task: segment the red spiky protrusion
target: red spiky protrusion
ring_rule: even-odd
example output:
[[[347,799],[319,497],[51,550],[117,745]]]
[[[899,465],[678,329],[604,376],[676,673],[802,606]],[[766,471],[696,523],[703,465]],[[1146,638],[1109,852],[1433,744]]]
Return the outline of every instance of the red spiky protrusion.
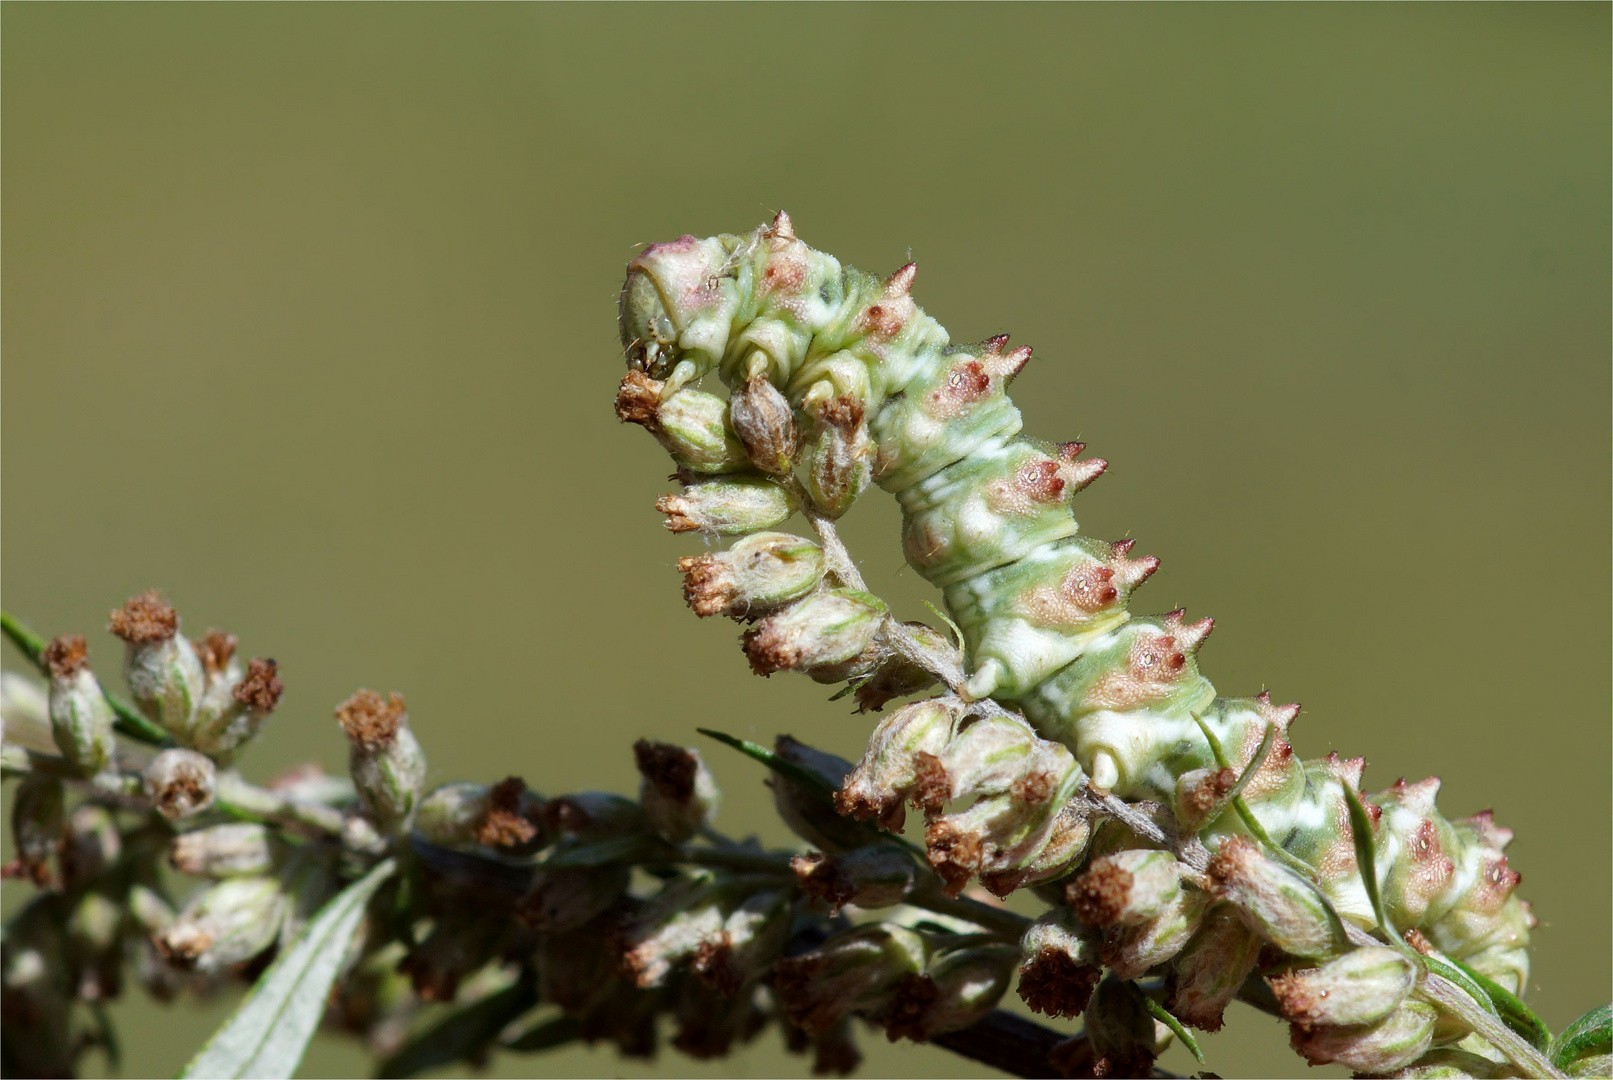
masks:
[[[1256,698],[1261,718],[1274,726],[1280,736],[1286,736],[1291,725],[1301,711],[1301,707],[1297,702],[1280,706],[1273,704],[1269,692],[1263,690]]]
[[[780,210],[772,220],[768,228],[768,234],[771,238],[787,241],[793,241],[797,239],[793,226],[793,222],[787,212]]]
[[[1213,618],[1206,617],[1192,623],[1184,623],[1185,609],[1177,608],[1164,616],[1167,632],[1174,637],[1177,645],[1183,652],[1190,654],[1195,653],[1214,628]]]
[[[1482,845],[1492,851],[1499,852],[1513,841],[1514,835],[1512,830],[1496,825],[1493,820],[1493,811],[1487,809],[1466,819],[1459,820],[1454,824],[1467,826],[1475,831]]]
[[[1002,334],[988,339],[982,343],[982,351],[979,358],[984,368],[991,376],[1002,379],[1005,383],[1012,380],[1025,366],[1032,357],[1032,349],[1026,346],[1004,353],[1010,335]]]
[[[1080,491],[1091,483],[1107,469],[1107,461],[1099,458],[1080,460],[1079,455],[1085,448],[1085,444],[1078,442],[1061,443],[1058,449],[1059,455],[1058,475],[1072,493]]]
[[[1429,777],[1421,781],[1409,784],[1402,776],[1389,788],[1389,793],[1400,805],[1421,816],[1429,816],[1435,812],[1435,799],[1441,785],[1439,777]]]
[[[1135,588],[1157,571],[1160,565],[1160,560],[1152,555],[1134,559],[1126,558],[1127,554],[1137,542],[1133,539],[1126,539],[1111,543],[1111,558],[1108,565],[1114,572],[1115,580],[1127,588]]]
[[[916,278],[917,268],[916,262],[909,262],[893,273],[884,283],[885,296],[890,299],[895,299],[909,296],[912,285]]]
[[[1325,761],[1333,775],[1343,784],[1359,792],[1366,763],[1364,757],[1341,759],[1338,753],[1334,751],[1329,753]]]

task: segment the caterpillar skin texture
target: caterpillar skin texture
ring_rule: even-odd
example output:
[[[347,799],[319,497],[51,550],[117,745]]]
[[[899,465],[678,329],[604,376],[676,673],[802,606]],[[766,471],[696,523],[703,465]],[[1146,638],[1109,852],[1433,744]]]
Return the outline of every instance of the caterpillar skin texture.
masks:
[[[1299,707],[1273,705],[1268,698],[1222,698],[1198,668],[1197,653],[1213,624],[1172,614],[1137,617],[1127,612],[1131,593],[1158,567],[1157,559],[1130,557],[1131,542],[1107,543],[1079,535],[1072,497],[1103,471],[1104,461],[1079,458],[1080,446],[1027,439],[1006,388],[1031,357],[1001,337],[958,345],[909,296],[916,269],[911,263],[884,279],[851,268],[797,240],[787,216],[752,233],[677,240],[648,247],[631,263],[621,299],[621,330],[631,366],[663,384],[660,400],[669,401],[712,373],[733,391],[763,377],[786,396],[803,437],[798,460],[805,464],[842,452],[853,498],[861,459],[872,482],[896,496],[904,515],[903,542],[907,563],[944,592],[946,607],[966,635],[967,696],[990,697],[1023,711],[1044,738],[1064,744],[1094,783],[1128,801],[1159,801],[1189,822],[1207,784],[1228,783],[1203,732],[1212,731],[1238,774],[1251,762],[1269,727],[1276,728],[1272,749],[1242,794],[1270,838],[1317,870],[1322,889],[1341,915],[1370,927],[1375,919],[1356,867],[1344,791],[1360,784],[1364,760],[1298,760],[1285,737]],[[1512,834],[1493,825],[1488,813],[1453,823],[1434,807],[1438,779],[1396,785],[1364,799],[1375,824],[1377,870],[1390,920],[1401,933],[1417,928],[1434,945],[1516,992],[1526,984],[1528,930],[1535,920],[1513,892],[1518,880],[1501,851]],[[1227,836],[1248,834],[1237,814],[1222,813],[1200,835],[1211,851]],[[684,465],[688,474],[746,471],[743,456],[721,456]],[[845,507],[819,504],[831,516]]]

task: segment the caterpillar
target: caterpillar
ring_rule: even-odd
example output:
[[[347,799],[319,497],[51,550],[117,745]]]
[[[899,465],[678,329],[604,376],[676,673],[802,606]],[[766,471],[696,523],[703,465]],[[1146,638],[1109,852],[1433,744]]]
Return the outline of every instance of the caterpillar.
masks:
[[[1072,499],[1106,469],[1080,445],[1027,438],[1007,389],[1032,356],[1002,336],[960,345],[913,301],[914,263],[880,279],[802,243],[785,213],[751,233],[650,244],[631,261],[620,299],[620,329],[630,368],[617,400],[619,416],[646,425],[672,454],[687,490],[658,504],[674,529],[746,536],[729,553],[683,560],[695,611],[763,620],[746,641],[758,672],[797,667],[820,679],[874,678],[891,697],[924,684],[874,660],[880,602],[855,589],[828,587],[816,546],[770,530],[795,511],[833,521],[872,483],[894,495],[902,511],[905,561],[940,591],[962,635],[964,678],[956,701],[990,701],[1023,714],[1039,737],[1043,773],[1017,772],[1019,801],[1045,804],[1033,821],[984,797],[964,814],[1021,816],[998,828],[996,855],[972,853],[960,863],[997,892],[1056,879],[1086,866],[1074,909],[1090,925],[1150,925],[1148,942],[1112,929],[1104,963],[1139,970],[1176,958],[1177,1004],[1189,1022],[1218,1027],[1224,985],[1195,1013],[1192,986],[1215,981],[1217,965],[1253,969],[1253,947],[1234,960],[1210,891],[1161,928],[1158,913],[1125,914],[1124,889],[1150,872],[1152,852],[1107,858],[1070,815],[1070,792],[1082,781],[1197,834],[1221,877],[1234,883],[1262,837],[1306,869],[1339,917],[1370,928],[1375,909],[1355,860],[1349,802],[1361,785],[1364,759],[1298,759],[1287,737],[1299,706],[1220,696],[1197,663],[1212,620],[1130,614],[1129,601],[1160,563],[1131,555],[1132,541],[1101,542],[1079,532]],[[1437,777],[1360,797],[1371,823],[1382,906],[1395,933],[1465,964],[1515,994],[1527,984],[1530,913],[1503,850],[1512,836],[1485,814],[1450,821],[1436,807]],[[843,793],[842,810],[890,821],[907,795],[934,810],[961,788],[935,787],[961,740],[1013,742],[1003,721],[981,720],[961,729],[962,710],[936,698],[922,715],[943,717],[938,729],[908,709],[884,723]],[[1262,939],[1300,956],[1308,947],[1267,924]],[[1052,788],[1025,795],[1025,776],[1055,777]],[[700,388],[710,374],[730,390],[727,400]],[[1223,811],[1235,792],[1250,816]],[[1241,908],[1259,924],[1259,896]]]

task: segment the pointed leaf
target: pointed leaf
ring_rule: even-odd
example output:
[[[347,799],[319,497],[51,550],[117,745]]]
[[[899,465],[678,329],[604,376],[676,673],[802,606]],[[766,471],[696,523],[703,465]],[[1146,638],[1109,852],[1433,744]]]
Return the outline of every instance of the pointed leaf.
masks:
[[[299,939],[270,965],[237,1010],[181,1072],[181,1080],[212,1078],[291,1078],[324,1014],[327,997],[371,896],[396,870],[396,861],[388,858],[327,903]]]
[[[517,981],[502,990],[457,1009],[439,1022],[421,1033],[379,1064],[376,1075],[381,1078],[404,1078],[448,1066],[460,1061],[473,1061],[484,1057],[501,1031],[538,1002],[535,978],[524,972]]]
[[[1607,1005],[1602,1005],[1588,1012],[1568,1025],[1553,1043],[1551,1057],[1554,1065],[1561,1069],[1566,1069],[1575,1061],[1583,1057],[1609,1053],[1613,1048],[1613,1010]]]

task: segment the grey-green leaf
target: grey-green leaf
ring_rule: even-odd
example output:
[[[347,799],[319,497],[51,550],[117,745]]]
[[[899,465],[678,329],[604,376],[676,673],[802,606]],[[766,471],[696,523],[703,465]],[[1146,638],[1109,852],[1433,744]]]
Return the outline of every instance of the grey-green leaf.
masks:
[[[390,858],[375,866],[367,875],[346,888],[322,908],[301,937],[273,962],[228,1021],[220,1028],[181,1073],[181,1080],[212,1078],[291,1078],[324,1014],[327,997],[371,896],[396,870],[396,862]]]

